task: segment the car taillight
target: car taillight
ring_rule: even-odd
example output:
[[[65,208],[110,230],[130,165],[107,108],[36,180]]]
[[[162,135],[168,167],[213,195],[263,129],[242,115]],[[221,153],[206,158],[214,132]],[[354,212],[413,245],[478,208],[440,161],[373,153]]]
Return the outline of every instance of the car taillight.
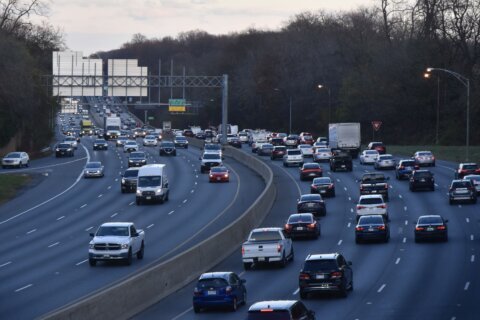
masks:
[[[366,208],[364,207],[366,206],[357,205],[357,210],[362,209]]]
[[[388,189],[388,184],[385,184],[385,189]]]
[[[386,205],[384,204],[380,205],[376,207],[379,208],[385,209],[386,207]]]
[[[332,272],[330,275],[330,278],[335,279],[340,278],[342,277],[342,273],[338,271],[334,271],[336,272]]]
[[[245,253],[245,249],[242,245],[242,255],[246,254]]]
[[[404,169],[405,167],[404,166],[400,166],[399,169]]]
[[[317,189],[317,186],[315,185],[311,185],[311,186],[313,189]]]
[[[279,244],[277,246],[277,252],[281,252],[282,250],[282,246],[283,245]]]
[[[195,296],[197,296],[201,295],[201,290],[196,287],[194,288],[194,292],[193,292]]]
[[[316,223],[314,222],[315,223],[311,223],[307,225],[307,228],[312,229],[316,228]]]
[[[437,226],[437,230],[444,230],[447,228],[445,226],[441,225],[442,226]]]
[[[422,227],[416,227],[415,230],[418,231],[422,231],[426,228]]]
[[[382,226],[378,226],[378,230],[385,230],[386,229],[385,226],[381,225]]]
[[[328,189],[332,189],[334,186],[335,185],[331,184],[328,186]]]
[[[360,190],[361,192],[364,188],[363,185],[360,185]]]
[[[307,273],[300,273],[299,278],[301,280],[308,280],[310,279],[310,275]]]
[[[357,228],[356,226],[356,231],[362,231],[365,229],[363,227],[359,226]]]
[[[285,230],[288,231],[293,227],[289,224],[285,224]]]
[[[226,289],[226,293],[229,294],[233,291],[232,287],[231,286],[227,286]]]

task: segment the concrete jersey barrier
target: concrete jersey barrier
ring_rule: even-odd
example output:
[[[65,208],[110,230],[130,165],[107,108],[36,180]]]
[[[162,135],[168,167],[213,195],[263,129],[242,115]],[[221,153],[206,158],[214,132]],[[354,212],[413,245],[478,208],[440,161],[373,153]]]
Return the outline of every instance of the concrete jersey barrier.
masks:
[[[143,271],[123,281],[97,293],[45,315],[41,319],[127,319],[142,311],[191,282],[197,279],[200,274],[212,268],[234,252],[244,240],[251,230],[261,224],[273,205],[276,195],[276,190],[273,180],[273,172],[267,165],[255,157],[232,147],[227,146],[224,152],[225,156],[230,157],[254,170],[265,180],[266,187],[253,204],[238,218],[223,229],[191,248],[169,259]],[[193,139],[189,139],[191,146],[202,147],[204,141]]]

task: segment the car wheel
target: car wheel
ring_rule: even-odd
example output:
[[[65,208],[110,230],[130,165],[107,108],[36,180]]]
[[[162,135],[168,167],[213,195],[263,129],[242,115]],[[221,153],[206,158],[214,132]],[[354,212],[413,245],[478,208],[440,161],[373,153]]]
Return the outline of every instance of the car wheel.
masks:
[[[122,188],[121,191],[121,193],[125,193],[126,192],[125,189]]]
[[[361,242],[361,241],[357,236],[355,239],[355,243],[358,244],[362,243]]]
[[[415,235],[414,241],[415,243],[419,243],[420,241],[420,239],[416,236]]]
[[[283,253],[282,258],[282,260],[280,262],[280,266],[283,268],[285,268],[287,264],[287,261],[288,263],[286,256],[285,258],[285,253]]]
[[[308,293],[301,290],[300,291],[300,298],[303,299],[308,299]]]
[[[25,165],[27,167],[29,167],[29,161],[27,161]]]
[[[144,256],[144,243],[142,242],[140,251],[137,252],[137,259],[142,260]]]
[[[201,310],[199,306],[195,305],[193,305],[194,314],[195,313],[200,313]]]
[[[472,204],[476,204],[477,202],[477,198],[473,198],[475,199],[472,199],[471,203],[472,201]]]
[[[292,246],[292,250],[290,256],[290,261],[294,261],[295,255],[294,254],[294,250]]]
[[[248,262],[244,262],[243,265],[244,269],[246,270],[250,270],[252,266],[252,263]]]
[[[449,199],[449,204],[452,205],[454,204],[454,201],[451,199]]]
[[[342,285],[340,289],[340,293],[339,291],[341,297],[344,298],[348,297],[347,296],[347,291],[346,284],[344,283],[342,283]]]
[[[332,197],[335,197],[335,191],[332,192]]]
[[[97,261],[94,259],[89,259],[89,265],[93,267],[94,266],[96,266]]]
[[[231,311],[233,312],[237,311],[238,307],[238,302],[236,297],[235,297],[232,302]]]
[[[126,261],[125,260],[126,265],[131,265],[132,263],[132,254],[131,247],[128,252],[128,255]]]
[[[247,293],[248,292],[244,291],[242,299],[242,304],[245,305],[246,305],[247,301]]]
[[[141,200],[137,199],[136,201],[136,205],[140,206],[141,204]]]

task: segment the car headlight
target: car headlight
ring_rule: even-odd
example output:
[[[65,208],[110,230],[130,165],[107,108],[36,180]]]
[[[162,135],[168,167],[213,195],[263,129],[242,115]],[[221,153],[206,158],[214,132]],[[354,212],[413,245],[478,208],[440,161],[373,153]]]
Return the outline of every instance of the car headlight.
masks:
[[[162,189],[160,188],[156,190],[156,194],[157,193],[161,194],[162,193]]]
[[[92,243],[89,244],[89,249],[94,249],[94,244]]]
[[[136,190],[136,194],[139,195],[143,194],[142,193],[141,190]]]
[[[56,152],[59,152],[61,150],[58,148],[57,147]]]
[[[122,244],[121,247],[121,249],[128,249],[129,247],[129,245],[127,244]]]
[[[72,151],[72,149],[70,148],[68,148],[67,151]]]
[[[126,179],[122,178],[121,183],[124,184],[125,184],[125,180]]]

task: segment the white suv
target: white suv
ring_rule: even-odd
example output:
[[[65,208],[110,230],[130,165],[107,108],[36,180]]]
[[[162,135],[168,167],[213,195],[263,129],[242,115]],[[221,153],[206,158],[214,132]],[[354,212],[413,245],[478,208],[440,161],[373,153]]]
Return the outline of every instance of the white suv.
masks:
[[[283,166],[287,167],[288,166],[293,165],[302,166],[304,162],[304,157],[302,151],[299,149],[287,149],[287,151],[283,158]]]
[[[382,215],[387,221],[388,219],[387,203],[385,203],[382,195],[376,194],[378,195],[361,195],[359,199],[358,203],[356,207],[356,218],[358,222],[360,216],[367,215]]]

